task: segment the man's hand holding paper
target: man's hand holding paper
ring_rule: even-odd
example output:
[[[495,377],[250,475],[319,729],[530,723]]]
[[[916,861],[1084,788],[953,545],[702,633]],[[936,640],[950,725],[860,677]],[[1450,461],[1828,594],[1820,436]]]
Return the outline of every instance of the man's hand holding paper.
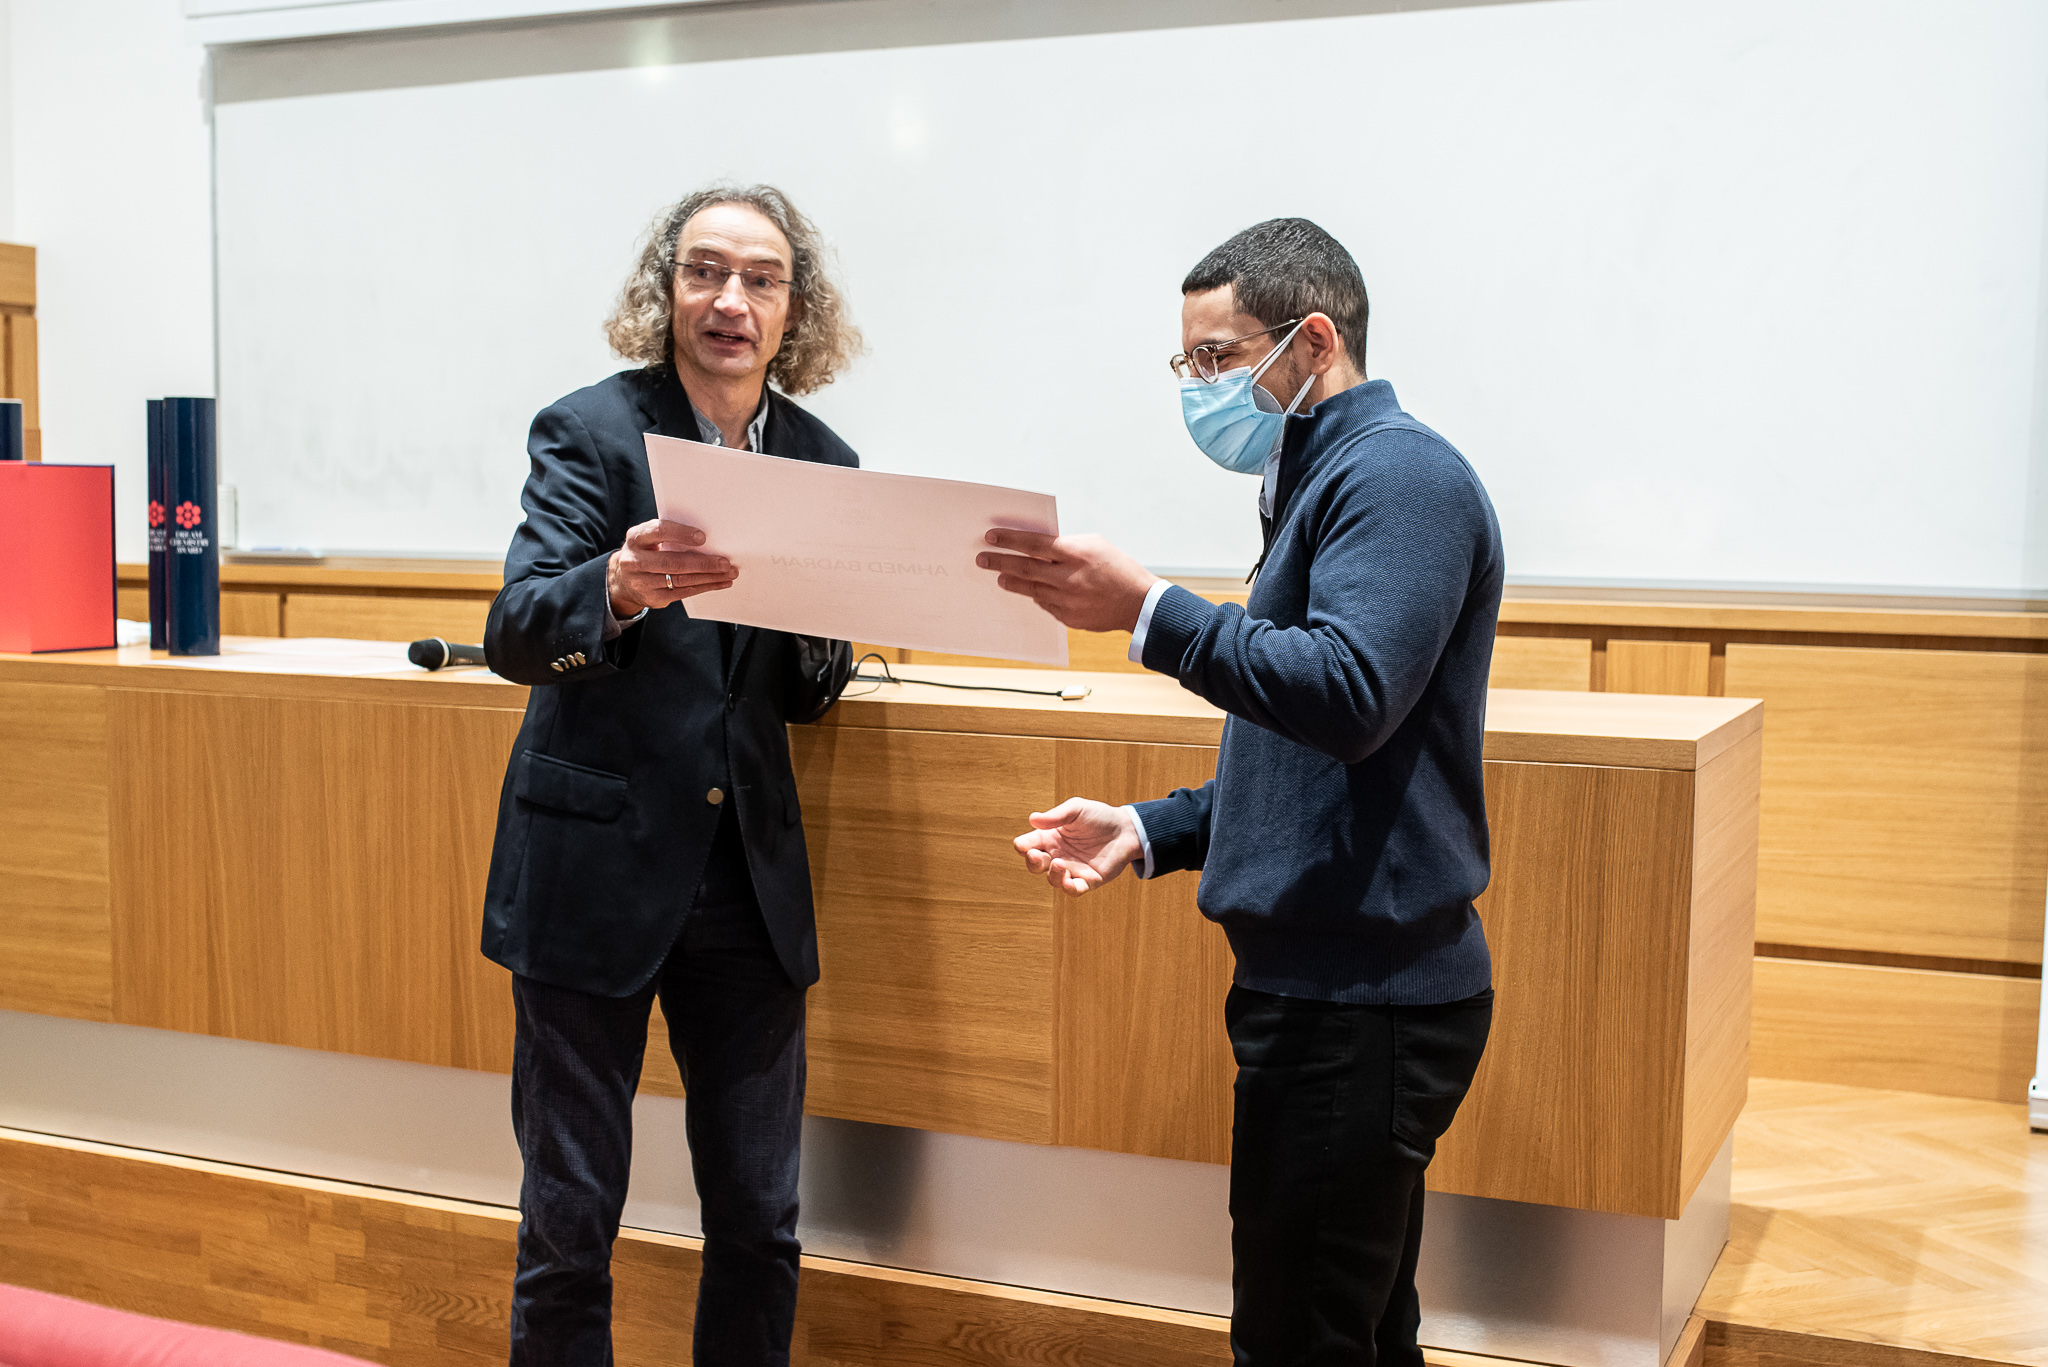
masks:
[[[701,529],[657,518],[634,527],[627,533],[621,550],[613,552],[607,571],[607,589],[614,616],[625,620],[646,609],[664,607],[699,594],[729,588],[739,572],[724,556],[699,552],[706,539]]]
[[[1162,579],[1104,538],[1095,535],[1061,536],[999,528],[987,532],[986,542],[1011,554],[984,552],[976,558],[981,568],[998,571],[997,586],[1008,592],[1029,598],[1063,625],[1087,631],[1129,631],[1135,626],[1148,591]]]
[[[649,433],[644,440],[660,523],[703,529],[702,551],[694,558],[721,557],[735,570],[729,583],[671,597],[691,596],[690,616],[823,637],[1064,666],[1068,663],[1066,631],[1031,601],[1003,591],[976,560],[990,526],[1057,539],[1057,508],[1052,496],[996,486],[859,470],[735,451]],[[660,538],[649,532],[649,557]]]

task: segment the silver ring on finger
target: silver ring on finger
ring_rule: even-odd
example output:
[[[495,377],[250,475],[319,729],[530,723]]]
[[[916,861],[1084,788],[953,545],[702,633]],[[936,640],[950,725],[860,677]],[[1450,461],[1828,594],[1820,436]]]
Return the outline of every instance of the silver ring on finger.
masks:
[[[669,589],[673,589],[673,580],[672,575],[665,574],[664,577],[666,584]]]

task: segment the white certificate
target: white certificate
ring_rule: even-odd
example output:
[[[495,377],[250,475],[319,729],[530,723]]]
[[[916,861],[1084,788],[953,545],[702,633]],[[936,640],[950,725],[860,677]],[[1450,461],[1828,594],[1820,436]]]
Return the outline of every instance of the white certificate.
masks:
[[[1030,599],[998,589],[996,574],[974,564],[992,526],[1057,534],[1057,508],[1053,496],[989,485],[868,471],[744,452],[649,433],[644,436],[658,515],[705,531],[704,551],[723,555],[740,569],[734,586],[683,600],[690,617],[891,646],[1066,666],[1067,631]]]

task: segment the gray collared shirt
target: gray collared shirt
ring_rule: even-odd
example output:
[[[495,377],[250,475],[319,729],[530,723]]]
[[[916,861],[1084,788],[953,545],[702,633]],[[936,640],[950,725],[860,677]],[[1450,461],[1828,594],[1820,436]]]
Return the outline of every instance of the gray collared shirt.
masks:
[[[768,394],[764,385],[760,403],[745,429],[745,445],[739,449],[757,453],[762,451],[763,432],[768,413]],[[692,405],[693,412],[702,443],[723,448],[727,446],[721,429]]]

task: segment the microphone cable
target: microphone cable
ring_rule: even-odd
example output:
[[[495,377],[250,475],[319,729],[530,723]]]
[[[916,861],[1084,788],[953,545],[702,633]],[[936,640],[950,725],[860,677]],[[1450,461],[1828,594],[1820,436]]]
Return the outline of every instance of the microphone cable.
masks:
[[[1084,686],[1039,690],[1011,686],[956,683],[902,677],[894,674],[888,661],[878,653],[870,652],[861,656],[849,681],[873,684],[912,684],[968,691],[986,691],[1058,698],[1065,701],[1083,700],[1092,694],[1092,688]],[[482,646],[449,643],[441,638],[425,638],[411,643],[407,656],[414,665],[431,671],[454,665],[486,665]],[[869,660],[875,660],[882,670],[880,675],[864,674],[858,671]]]
[[[870,652],[860,656],[848,681],[875,684],[914,684],[968,691],[987,691],[1058,698],[1064,701],[1083,700],[1092,694],[1092,686],[1077,686],[1060,689],[1030,689],[1011,686],[954,683],[895,676],[888,661],[878,653]],[[881,675],[862,674],[859,669],[869,660],[877,661],[882,671]]]

